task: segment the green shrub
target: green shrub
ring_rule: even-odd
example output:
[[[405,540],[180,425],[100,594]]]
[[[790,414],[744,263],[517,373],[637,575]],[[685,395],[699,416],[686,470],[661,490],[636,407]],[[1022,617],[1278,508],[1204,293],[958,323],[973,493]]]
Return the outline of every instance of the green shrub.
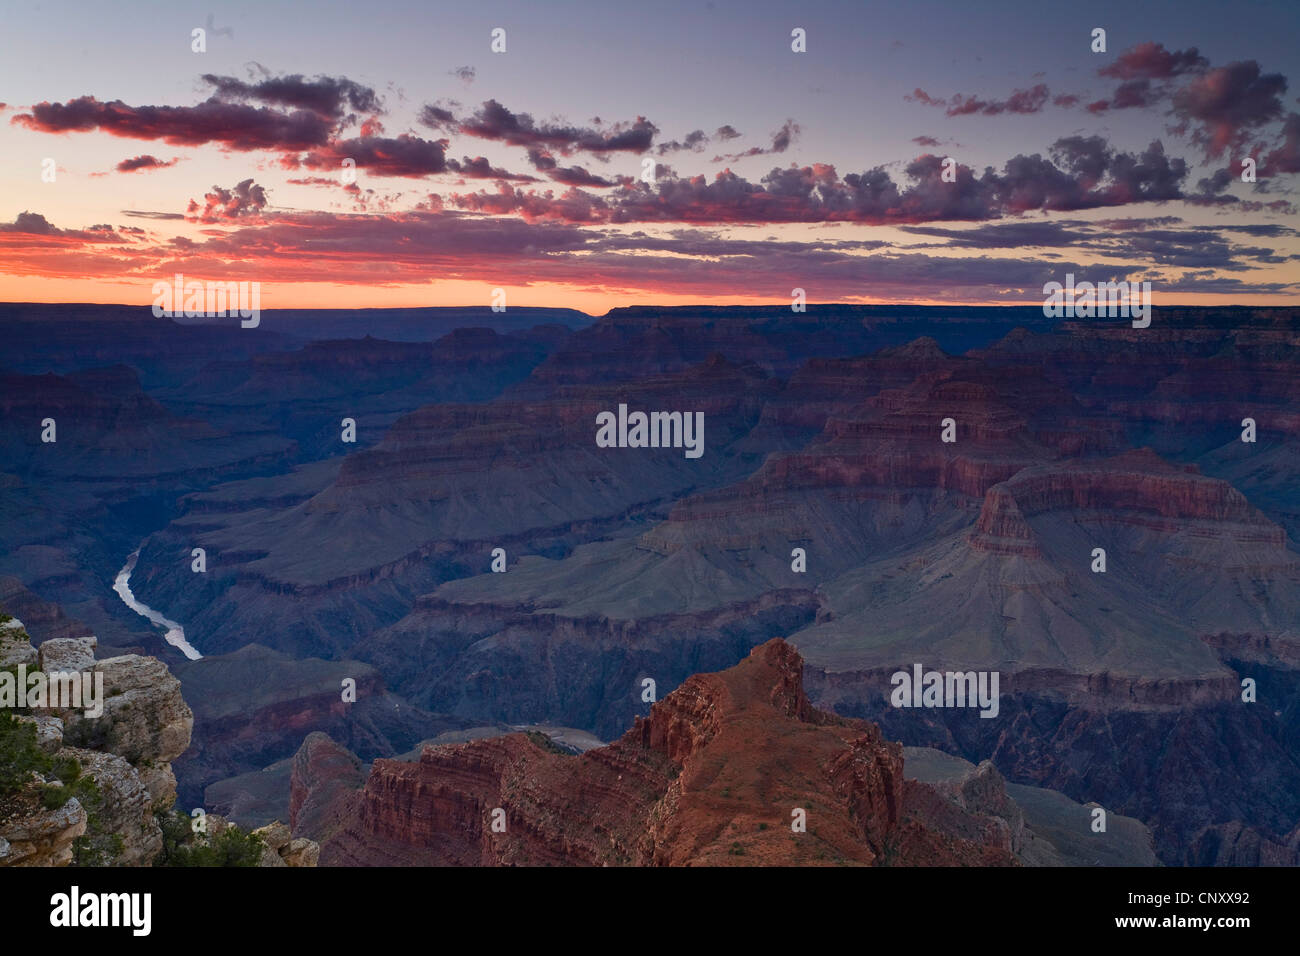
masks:
[[[180,867],[246,867],[257,866],[266,847],[261,837],[229,824],[221,833],[211,838],[193,832],[190,818],[174,809],[155,813],[163,834],[163,849],[153,862],[153,866]]]
[[[47,774],[52,771],[54,760],[38,746],[36,727],[31,723],[17,720],[11,713],[0,713],[0,800],[14,795],[30,780],[32,772]]]

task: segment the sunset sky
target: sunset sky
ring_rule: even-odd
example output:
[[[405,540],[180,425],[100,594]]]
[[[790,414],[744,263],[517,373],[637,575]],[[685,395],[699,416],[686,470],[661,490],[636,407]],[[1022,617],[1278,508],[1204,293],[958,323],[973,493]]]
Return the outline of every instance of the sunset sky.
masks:
[[[366,3],[9,3],[0,40],[0,300],[151,303],[153,282],[181,273],[200,280],[261,282],[263,308],[485,305],[500,286],[510,305],[570,306],[595,314],[629,303],[788,302],[795,286],[812,302],[1039,303],[1046,281],[1148,279],[1158,304],[1294,303],[1300,287],[1300,3],[877,3],[436,3],[375,1]],[[1106,29],[1106,53],[1091,52],[1093,28]],[[191,51],[193,28],[205,28],[207,52]],[[943,158],[957,160],[957,182],[942,181]],[[1240,181],[1244,157],[1254,158],[1257,182]],[[807,53],[791,51],[794,28],[806,30]],[[505,53],[491,51],[493,28],[505,29]],[[655,182],[642,182],[643,159],[656,163]],[[355,162],[355,184],[343,183],[346,159]],[[41,179],[52,158],[55,182]]]

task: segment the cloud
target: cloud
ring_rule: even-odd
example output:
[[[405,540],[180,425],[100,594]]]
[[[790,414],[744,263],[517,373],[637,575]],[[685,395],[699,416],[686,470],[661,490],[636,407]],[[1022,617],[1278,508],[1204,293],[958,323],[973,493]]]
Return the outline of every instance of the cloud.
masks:
[[[557,166],[557,162],[550,152],[539,147],[534,147],[527,150],[527,155],[529,160],[536,169],[544,171],[549,170],[554,170]]]
[[[1240,153],[1262,128],[1284,116],[1283,96],[1287,90],[1287,79],[1279,73],[1264,74],[1259,64],[1251,59],[1215,68],[1195,49],[1168,51],[1159,43],[1148,41],[1123,52],[1114,62],[1099,69],[1099,75],[1122,80],[1111,96],[1089,102],[1086,110],[1095,114],[1122,109],[1167,106],[1176,123],[1172,131],[1179,135],[1188,135],[1210,161],[1229,153]]]
[[[1087,111],[1096,114],[1113,109],[1121,109],[1145,107],[1154,105],[1161,93],[1153,87],[1149,79],[1139,78],[1122,82],[1110,99],[1101,99],[1088,104]]]
[[[12,234],[100,243],[122,241],[111,225],[95,225],[83,230],[66,230],[55,227],[41,214],[25,211],[18,214],[13,223],[0,223],[0,232]]]
[[[578,166],[553,168],[549,173],[551,179],[564,185],[606,188],[618,185],[618,181],[598,176]]]
[[[363,113],[381,112],[380,101],[374,90],[343,77],[320,76],[310,81],[299,74],[270,78],[250,83],[232,77],[205,74],[200,78],[215,89],[213,97],[224,100],[251,101],[295,109],[305,109],[324,117],[341,118],[347,109]]]
[[[1268,175],[1279,173],[1300,173],[1300,114],[1290,113],[1284,122],[1279,145],[1268,154],[1261,166],[1262,171]]]
[[[299,156],[289,155],[282,158],[281,165],[290,169],[298,168],[338,170],[345,159],[351,159],[357,168],[364,168],[377,175],[412,178],[446,172],[451,168],[446,157],[447,140],[429,141],[410,134],[402,134],[394,138],[370,136],[334,141]]]
[[[1185,268],[1211,268],[1223,271],[1245,271],[1254,267],[1250,263],[1275,264],[1288,261],[1289,257],[1263,246],[1242,246],[1230,239],[1235,229],[1203,226],[1180,228],[1164,228],[1146,221],[1101,222],[1069,221],[986,224],[964,229],[918,226],[902,226],[903,232],[942,239],[942,243],[924,244],[908,248],[927,248],[933,245],[949,248],[993,249],[1070,247],[1144,266],[1170,265]],[[1294,232],[1284,226],[1259,234],[1280,239]]]
[[[1249,135],[1263,125],[1281,117],[1283,112],[1282,96],[1287,90],[1287,80],[1280,74],[1263,74],[1255,61],[1241,61],[1205,72],[1174,93],[1172,100],[1174,116],[1181,121],[1183,128],[1190,128],[1193,142],[1202,147],[1209,158],[1221,156],[1225,150],[1240,150]]]
[[[543,192],[521,190],[502,183],[494,193],[483,191],[452,196],[449,201],[458,208],[491,215],[515,215],[530,223],[549,222],[575,224],[608,222],[610,218],[610,206],[605,200],[573,188],[557,197],[551,189]]]
[[[998,115],[1004,113],[1029,114],[1041,112],[1051,93],[1046,85],[1040,83],[1028,89],[1016,90],[1005,100],[987,100],[971,95],[953,94],[948,101],[931,96],[918,87],[903,99],[935,107],[946,107],[946,116],[956,116],[976,114],[987,115]]]
[[[186,217],[179,213],[159,211],[131,210],[121,210],[122,215],[130,217],[157,220],[182,220]]]
[[[781,127],[772,134],[772,141],[769,147],[753,147],[740,153],[725,155],[715,156],[712,162],[732,162],[745,158],[756,156],[784,153],[801,131],[799,125],[789,118]]]
[[[926,106],[942,107],[946,105],[945,101],[931,96],[919,87],[914,89],[912,93],[904,96],[904,100],[919,102]]]
[[[467,85],[473,82],[476,77],[476,71],[474,67],[470,66],[461,66],[448,71],[449,75],[455,76]]]
[[[662,155],[678,151],[702,152],[705,146],[714,141],[726,142],[738,138],[742,135],[729,125],[724,125],[717,128],[712,137],[699,129],[692,131],[682,141],[674,140],[659,144],[656,148],[657,154]]]
[[[204,197],[204,206],[191,199],[188,206],[186,218],[192,222],[213,223],[259,216],[268,203],[265,189],[250,178],[242,181],[229,190],[215,185]]]
[[[456,122],[456,118],[450,110],[433,105],[424,105],[418,118],[420,123],[435,129],[448,129],[453,128]]]
[[[456,172],[467,178],[492,179],[522,182],[537,182],[537,178],[528,174],[512,173],[497,167],[493,167],[485,157],[480,156],[474,158],[466,157],[460,162],[453,159],[447,159],[447,167],[448,171]]]
[[[978,176],[968,167],[957,165],[955,183],[943,182],[942,158],[925,154],[904,167],[909,183],[897,184],[884,167],[841,176],[828,164],[773,169],[758,182],[751,182],[726,169],[712,178],[661,176],[652,184],[627,180],[604,198],[574,189],[560,196],[505,187],[496,191],[454,195],[449,202],[459,208],[494,214],[516,214],[530,221],[634,223],[645,222],[708,224],[804,222],[854,222],[870,224],[894,224],[993,219],[1033,212],[1065,211],[1180,199],[1187,168],[1183,160],[1166,156],[1162,143],[1155,141],[1140,155],[1114,151],[1099,137],[1065,137],[1052,146],[1054,162],[1037,154],[1013,156],[999,173],[990,167]]]
[[[262,149],[302,149],[326,144],[332,131],[331,119],[310,110],[297,110],[289,114],[265,107],[255,107],[212,99],[193,107],[148,106],[132,107],[119,100],[101,102],[89,95],[62,104],[43,102],[12,118],[11,122],[40,132],[56,133],[99,130],[120,137],[162,141],[174,145],[196,146],[215,142],[238,151]]]
[[[991,224],[962,229],[931,226],[901,226],[901,230],[906,233],[943,239],[943,243],[925,244],[917,248],[924,248],[932,245],[942,247],[991,249],[1041,247],[1056,248],[1079,244],[1085,241],[1085,235],[1078,227],[1078,222],[1027,221],[995,225]]]
[[[132,172],[142,170],[166,168],[176,165],[179,159],[175,158],[169,161],[163,161],[151,155],[146,154],[122,160],[114,168],[119,172]]]
[[[851,300],[863,298],[1040,301],[1043,281],[1071,270],[1100,280],[1129,278],[1134,270],[1124,265],[1034,256],[946,256],[896,250],[883,241],[769,240],[734,239],[699,229],[680,229],[662,236],[606,231],[564,224],[431,211],[377,215],[314,213],[267,214],[254,225],[236,222],[231,230],[156,244],[111,245],[93,229],[80,232],[99,241],[78,242],[73,231],[57,230],[38,215],[27,214],[26,227],[55,233],[47,238],[0,228],[0,250],[11,273],[135,278],[146,289],[159,274],[217,272],[234,280],[245,277],[274,283],[319,282],[365,286],[427,283],[430,275],[495,285],[558,283],[595,290],[615,288],[650,296],[667,293],[733,298],[739,288],[752,295],[786,296],[793,286],[815,289],[818,298]],[[1250,281],[1203,270],[1159,276],[1165,293],[1215,287],[1238,293],[1295,291],[1295,283]],[[1176,237],[1154,236],[1149,253],[1177,260]],[[1194,245],[1187,243],[1186,255],[1196,256]]]
[[[1208,66],[1208,61],[1200,55],[1195,47],[1180,51],[1168,51],[1158,42],[1148,41],[1131,48],[1118,56],[1114,62],[1102,67],[1098,71],[1099,75],[1123,80],[1144,79],[1167,79],[1191,73],[1203,72]]]
[[[642,153],[649,149],[658,130],[653,124],[641,116],[631,123],[616,124],[607,129],[538,122],[528,113],[513,113],[494,98],[485,102],[473,116],[458,119],[447,109],[426,105],[419,116],[422,123],[437,129],[453,128],[462,134],[524,147],[542,147],[555,150],[565,155],[575,151],[585,151],[593,153],[626,152]]]
[[[660,144],[655,148],[658,154],[663,155],[669,152],[680,151],[700,152],[710,139],[700,128],[689,133],[682,141],[674,140]]]

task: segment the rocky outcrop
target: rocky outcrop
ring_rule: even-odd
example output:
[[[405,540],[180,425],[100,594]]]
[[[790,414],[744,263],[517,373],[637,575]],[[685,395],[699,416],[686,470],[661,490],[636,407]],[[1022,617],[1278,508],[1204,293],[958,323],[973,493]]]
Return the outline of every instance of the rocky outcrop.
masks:
[[[90,699],[83,699],[86,707],[43,708],[17,718],[36,727],[36,745],[53,759],[55,766],[70,766],[74,760],[78,776],[92,779],[96,791],[92,818],[75,795],[55,810],[43,809],[40,796],[59,781],[37,777],[14,797],[0,804],[0,841],[9,848],[0,854],[0,865],[64,866],[73,860],[73,842],[83,835],[105,839],[113,848],[106,863],[125,866],[150,865],[163,847],[162,831],[153,813],[175,803],[176,783],[169,763],[189,746],[193,715],[180,694],[180,684],[158,659],[131,655],[95,660],[96,638],[57,638],[45,641],[38,650],[30,647],[25,632],[17,631],[28,652],[8,641],[7,659],[39,667],[43,673],[79,673],[88,688],[102,681],[102,713],[94,715]]]
[[[181,685],[162,662],[152,657],[128,655],[99,660],[94,659],[95,637],[46,641],[39,649],[42,671],[80,671],[92,680],[103,675],[103,714],[97,717],[87,716],[84,710],[73,709],[60,712],[66,741],[119,755],[129,762],[149,793],[153,807],[168,808],[176,801],[176,781],[170,764],[189,747],[194,716],[181,694]]]
[[[44,780],[33,783],[16,796],[0,803],[0,866],[47,867],[66,866],[73,860],[73,842],[86,833],[87,814],[75,796],[59,808],[47,809],[42,805],[41,798]]]
[[[163,843],[162,831],[154,816],[155,798],[138,772],[127,760],[114,754],[69,747],[59,753],[77,760],[83,773],[92,777],[99,789],[102,800],[98,823],[102,830],[121,838],[121,848],[112,864],[122,866],[149,866],[162,849]]]
[[[901,746],[886,741],[875,726],[815,710],[802,689],[802,658],[780,639],[766,642],[730,671],[692,676],[615,743],[574,757],[542,746],[525,735],[507,735],[466,744],[427,747],[416,764],[377,760],[362,790],[347,792],[336,775],[320,774],[321,759],[339,759],[324,740],[312,740],[295,765],[295,832],[319,826],[320,811],[309,821],[301,810],[333,788],[329,804],[338,821],[332,833],[322,833],[322,862],[328,865],[407,864],[746,865],[841,863],[876,865],[1015,863],[1006,825],[991,817],[974,839],[955,833],[922,805],[906,816]],[[965,790],[971,818],[1002,809],[975,783]]]
[[[320,853],[320,846],[314,841],[303,838],[292,838],[289,826],[276,821],[252,832],[262,839],[265,846],[260,866],[314,867],[318,864]]]
[[[327,837],[333,834],[338,822],[333,812],[342,799],[360,788],[366,780],[366,770],[360,760],[323,733],[314,732],[306,737],[294,758],[290,787],[290,824],[293,831]]]

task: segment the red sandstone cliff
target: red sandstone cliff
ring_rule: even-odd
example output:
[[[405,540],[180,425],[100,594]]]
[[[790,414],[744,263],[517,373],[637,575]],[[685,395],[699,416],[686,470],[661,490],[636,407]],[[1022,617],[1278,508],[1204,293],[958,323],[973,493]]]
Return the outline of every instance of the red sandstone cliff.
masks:
[[[730,670],[691,677],[611,745],[576,756],[558,753],[521,734],[425,749],[418,763],[378,760],[360,792],[339,785],[328,767],[344,765],[335,749],[319,738],[295,763],[293,787],[296,832],[311,832],[325,841],[321,863],[339,865],[412,864],[435,865],[787,865],[826,863],[926,865],[1014,864],[1008,831],[944,800],[924,784],[904,783],[902,747],[884,739],[874,724],[840,717],[812,708],[802,686],[803,660],[789,644],[774,638]],[[494,809],[504,810],[505,832],[492,831]],[[806,815],[806,833],[791,829],[797,810]]]

